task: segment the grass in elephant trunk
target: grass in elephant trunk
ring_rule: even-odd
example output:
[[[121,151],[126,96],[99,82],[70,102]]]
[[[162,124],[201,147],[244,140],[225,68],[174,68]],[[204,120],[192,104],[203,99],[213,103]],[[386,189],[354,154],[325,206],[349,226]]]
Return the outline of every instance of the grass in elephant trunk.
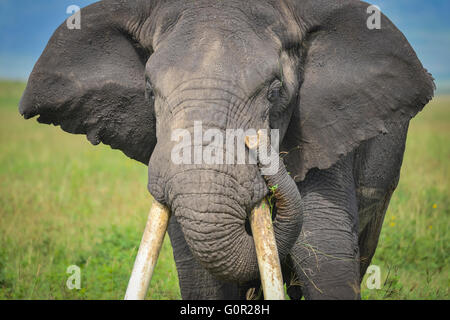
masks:
[[[122,299],[124,294],[147,216],[151,200],[146,188],[147,168],[104,146],[92,147],[84,137],[64,133],[59,129],[39,125],[36,121],[23,121],[16,109],[24,85],[20,83],[0,82],[0,299]],[[435,99],[411,123],[399,187],[394,194],[385,221],[378,248],[372,263],[381,268],[381,290],[368,290],[365,278],[362,285],[362,299],[449,299],[449,244],[450,118],[450,97],[442,96]],[[166,237],[148,295],[152,299],[180,299],[177,276],[169,241]],[[65,286],[69,275],[65,272],[70,265],[81,266],[81,290],[70,290]]]

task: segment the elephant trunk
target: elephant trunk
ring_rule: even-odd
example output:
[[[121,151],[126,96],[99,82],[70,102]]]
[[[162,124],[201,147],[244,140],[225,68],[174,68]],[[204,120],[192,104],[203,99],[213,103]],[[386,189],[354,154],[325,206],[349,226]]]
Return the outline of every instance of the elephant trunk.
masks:
[[[252,237],[245,231],[245,224],[248,213],[243,207],[240,195],[243,192],[231,177],[224,175],[218,175],[214,172],[202,172],[195,174],[191,173],[182,174],[177,178],[189,182],[184,185],[170,186],[175,195],[171,204],[172,211],[180,225],[192,253],[201,264],[215,276],[226,281],[248,281],[258,277],[258,268],[255,248]],[[192,191],[180,193],[174,190],[180,188]],[[210,184],[201,181],[209,181],[213,179]],[[219,186],[216,191],[215,185]]]
[[[240,194],[247,192],[236,185],[232,178],[225,175],[218,175],[215,171],[207,173],[203,172],[196,178],[192,172],[183,174],[178,179],[192,182],[182,186],[178,184],[178,188],[192,191],[181,193],[176,192],[171,205],[172,211],[181,226],[186,240],[193,254],[202,265],[214,275],[223,280],[240,282],[253,280],[258,278],[259,272],[254,240],[248,229],[246,231],[246,224],[250,210],[261,202],[261,197],[247,209],[240,200]],[[279,169],[275,175],[264,177],[267,183],[274,191],[276,214],[273,221],[273,227],[280,260],[284,259],[294,244],[300,232],[302,219],[301,202],[300,195],[294,181],[288,174],[281,160]],[[175,187],[171,184],[170,189],[174,192]],[[220,186],[216,191],[214,185]],[[225,194],[220,190],[226,190]]]
[[[192,254],[201,265],[216,277],[226,281],[243,282],[258,279],[259,271],[254,239],[247,225],[251,213],[261,202],[268,193],[268,186],[274,190],[276,212],[274,216],[273,227],[280,258],[284,259],[294,244],[300,232],[302,218],[300,195],[294,181],[287,172],[281,160],[276,156],[274,162],[279,161],[278,168],[273,175],[264,176],[256,164],[232,164],[190,163],[170,164],[167,158],[167,150],[177,150],[175,142],[165,143],[166,137],[171,137],[172,128],[182,128],[191,133],[186,137],[196,137],[196,129],[201,133],[213,128],[241,128],[244,132],[253,125],[248,118],[230,115],[226,124],[219,118],[208,119],[201,128],[192,125],[192,119],[201,119],[207,109],[210,114],[222,114],[224,106],[210,102],[214,100],[235,99],[235,97],[228,97],[229,93],[221,90],[200,91],[196,88],[192,90],[184,89],[181,98],[171,98],[177,101],[177,109],[172,112],[173,121],[171,125],[159,126],[159,134],[160,140],[156,147],[149,164],[149,190],[155,199],[168,207],[180,225],[185,239]],[[228,136],[222,134],[227,141],[223,149],[223,155],[232,154],[236,161],[238,154],[228,149]],[[195,142],[188,144],[186,154],[195,155]],[[243,147],[247,159],[250,147]],[[241,146],[232,143],[232,148],[238,150]],[[193,99],[197,102],[192,106]]]
[[[273,226],[279,255],[281,262],[285,259],[298,237],[301,230],[302,222],[303,221],[301,196],[296,184],[287,171],[281,159],[279,159],[279,169],[275,175],[265,176],[264,177],[268,186],[273,193],[275,200],[273,204],[274,208],[275,217],[273,221]]]
[[[277,170],[275,174],[268,174],[263,176],[268,187],[272,194],[269,199],[272,211],[273,218],[273,226],[275,234],[279,256],[281,261],[285,259],[300,234],[303,218],[303,212],[301,196],[296,184],[287,171],[282,159],[278,157],[271,162],[275,162]],[[260,130],[257,135],[246,140],[247,147],[255,152],[256,150],[261,151],[261,148],[267,148],[269,151],[272,147],[272,143],[269,144],[269,136]],[[255,143],[250,143],[251,140]]]

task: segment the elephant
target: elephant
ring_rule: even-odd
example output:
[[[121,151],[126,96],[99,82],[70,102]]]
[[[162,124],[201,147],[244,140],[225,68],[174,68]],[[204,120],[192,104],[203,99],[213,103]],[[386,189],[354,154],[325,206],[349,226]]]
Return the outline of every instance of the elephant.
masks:
[[[386,210],[399,180],[409,122],[432,99],[435,87],[433,78],[422,65],[406,38],[385,15],[380,13],[380,28],[368,28],[368,3],[354,0],[226,0],[165,0],[104,0],[80,9],[81,29],[69,29],[64,23],[57,29],[34,67],[19,105],[19,110],[26,120],[37,116],[40,123],[58,125],[66,132],[85,135],[93,145],[103,143],[148,166],[148,189],[154,200],[171,211],[168,229],[183,299],[240,299],[260,297],[261,283],[252,231],[248,226],[249,214],[264,199],[271,197],[273,228],[283,278],[290,299],[360,299],[361,282],[375,252]],[[181,129],[193,133],[194,123],[201,121],[203,132],[210,128],[222,133],[230,129],[278,130],[279,140],[276,172],[264,175],[262,163],[174,163],[171,155],[177,144],[172,132]],[[248,144],[244,152],[247,157],[251,151]]]

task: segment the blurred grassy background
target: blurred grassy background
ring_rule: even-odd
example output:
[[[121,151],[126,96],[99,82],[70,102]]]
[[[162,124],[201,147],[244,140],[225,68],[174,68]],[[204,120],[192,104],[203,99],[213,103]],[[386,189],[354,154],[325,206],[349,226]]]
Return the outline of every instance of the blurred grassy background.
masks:
[[[122,299],[124,294],[151,203],[151,199],[146,189],[147,171],[146,167],[103,145],[93,148],[83,136],[70,135],[55,127],[40,125],[34,120],[24,121],[16,110],[24,85],[20,83],[0,82],[0,299]],[[362,299],[449,299],[449,236],[450,96],[439,96],[411,123],[399,187],[394,194],[385,221],[376,255],[372,263],[381,267],[381,290],[369,290],[363,280]],[[148,295],[149,299],[180,299],[178,281],[170,244],[167,236]],[[65,283],[70,275],[65,272],[70,265],[81,266],[81,290],[68,290]]]

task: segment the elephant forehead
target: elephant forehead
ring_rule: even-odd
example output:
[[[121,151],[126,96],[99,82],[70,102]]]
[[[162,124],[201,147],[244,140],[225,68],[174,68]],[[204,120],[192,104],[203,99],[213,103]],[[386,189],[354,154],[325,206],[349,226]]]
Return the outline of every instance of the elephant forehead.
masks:
[[[155,31],[154,35],[156,40],[164,35],[167,31],[171,31],[175,26],[181,24],[185,27],[192,25],[202,26],[215,25],[220,26],[223,32],[228,29],[234,31],[238,28],[245,29],[251,28],[258,33],[262,33],[269,28],[273,28],[280,27],[282,23],[283,8],[278,1],[270,0],[243,1],[239,0],[229,0],[225,1],[211,0],[198,0],[194,1],[176,0],[162,2],[157,13],[156,20]]]
[[[154,87],[161,94],[166,97],[190,85],[189,82],[196,81],[195,89],[223,88],[229,90],[233,87],[238,87],[242,94],[242,98],[250,96],[265,83],[271,81],[280,71],[280,61],[278,52],[274,50],[262,49],[263,44],[256,41],[251,41],[231,44],[222,37],[201,37],[180,47],[177,41],[167,40],[167,44],[156,50],[147,62],[146,71],[152,82]]]
[[[275,77],[280,70],[279,57],[275,52],[271,55],[250,56],[239,52],[229,52],[223,48],[222,43],[218,40],[210,40],[208,46],[194,48],[190,48],[188,53],[184,50],[185,55],[173,57],[169,54],[169,49],[157,52],[149,59],[147,66],[147,71],[156,89],[165,96],[176,92],[176,89],[183,89],[183,84],[189,85],[190,81],[195,80],[196,88],[200,89],[219,88],[229,89],[233,86],[238,86],[245,96],[249,96],[254,92],[264,83]]]
[[[198,1],[169,1],[164,3],[158,12],[152,35],[153,43],[153,53],[148,62],[146,70],[155,90],[164,97],[170,95],[193,79],[204,79],[203,88],[213,87],[221,81],[220,88],[232,89],[224,84],[239,87],[245,97],[251,96],[274,78],[284,73],[280,54],[297,36],[297,31],[293,29],[293,23],[287,15],[288,10],[278,1],[217,1],[202,0]]]

